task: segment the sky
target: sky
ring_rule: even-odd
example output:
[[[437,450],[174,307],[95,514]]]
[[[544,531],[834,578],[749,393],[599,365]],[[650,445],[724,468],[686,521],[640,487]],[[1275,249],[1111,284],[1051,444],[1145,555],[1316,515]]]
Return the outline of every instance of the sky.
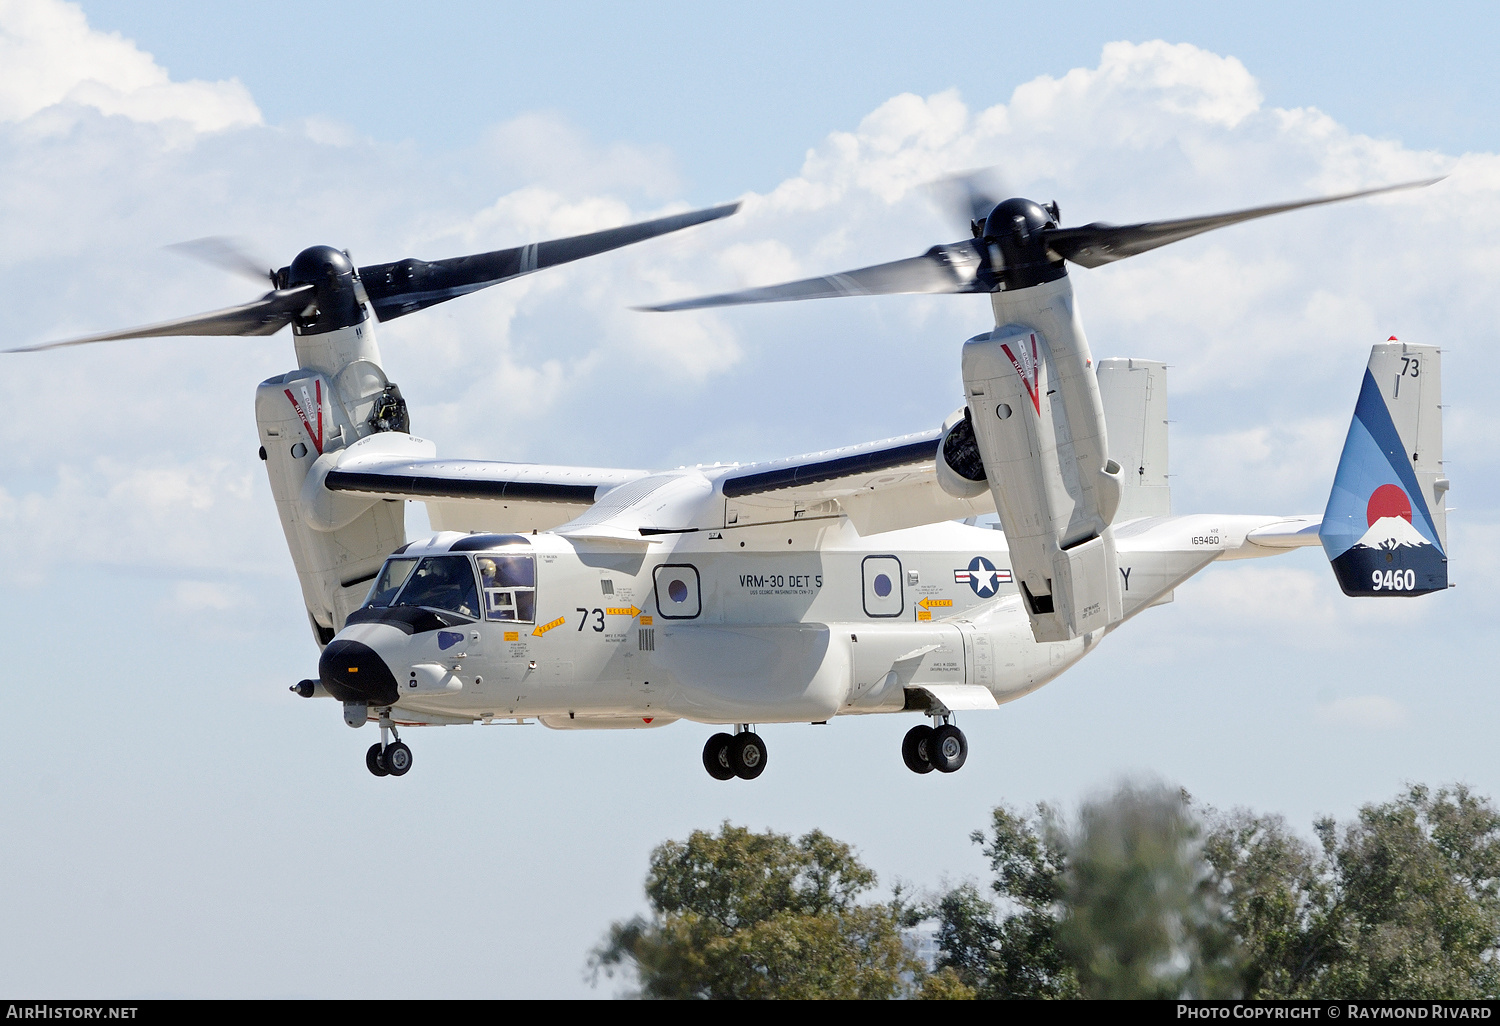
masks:
[[[945,5],[756,5],[323,4],[0,1],[0,348],[160,320],[252,299],[255,287],[163,248],[201,235],[231,236],[279,267],[306,245],[337,244],[363,263],[494,249],[741,198],[737,217],[489,290],[380,327],[385,365],[440,454],[633,468],[771,458],[934,428],[960,403],[959,343],[991,325],[982,297],[889,297],[659,316],[629,306],[892,260],[965,236],[928,197],[926,183],[959,169],[994,165],[1015,194],[1059,202],[1065,224],[1193,215],[1445,174],[1430,190],[1305,211],[1218,232],[1073,279],[1095,357],[1137,356],[1169,363],[1174,508],[1180,512],[1320,513],[1371,345],[1390,337],[1443,346],[1452,591],[1415,602],[1344,600],[1319,551],[1211,568],[1054,683],[998,712],[963,717],[971,754],[961,773],[915,777],[900,764],[901,716],[766,728],[768,771],[755,782],[713,782],[698,761],[709,728],[680,721],[659,731],[571,733],[531,726],[410,730],[415,769],[401,780],[372,778],[336,705],[296,699],[286,687],[315,672],[316,654],[255,445],[253,386],[294,366],[290,339],[163,339],[6,357],[0,367],[0,651],[4,651],[0,747],[0,991],[54,997],[612,997],[620,981],[589,982],[584,963],[610,923],[644,909],[641,885],[653,845],[725,821],[795,833],[818,827],[854,845],[887,887],[938,888],[986,873],[970,835],[995,805],[1070,804],[1129,775],[1184,786],[1204,805],[1278,811],[1300,830],[1421,781],[1500,793],[1493,641],[1500,608],[1500,493],[1493,369],[1500,258],[1500,89],[1489,63],[1500,15],[1489,5],[1260,5],[1243,16],[1188,4]]]

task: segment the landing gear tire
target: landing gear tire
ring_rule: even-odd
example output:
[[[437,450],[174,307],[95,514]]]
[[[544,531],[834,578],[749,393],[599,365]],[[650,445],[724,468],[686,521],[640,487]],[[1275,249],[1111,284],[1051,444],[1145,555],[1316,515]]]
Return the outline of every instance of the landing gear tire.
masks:
[[[753,732],[745,731],[733,737],[729,748],[730,760],[734,774],[742,779],[754,779],[762,773],[766,764],[767,750],[764,742]]]
[[[935,768],[928,755],[933,749],[934,728],[925,724],[921,724],[908,731],[902,743],[902,757],[907,767],[916,774],[929,773]]]
[[[366,760],[367,767],[372,774],[378,777],[382,777],[388,775],[390,771],[386,768],[381,746],[378,742],[367,749]]]
[[[963,766],[967,756],[967,741],[961,730],[952,724],[945,724],[934,729],[932,737],[926,746],[928,756],[933,768],[945,773],[953,773]]]
[[[734,739],[730,734],[720,732],[712,736],[705,745],[703,752],[703,764],[708,773],[716,780],[728,780],[737,775],[729,752]]]
[[[401,776],[408,772],[412,764],[412,754],[410,748],[400,741],[396,741],[385,748],[382,759],[385,769],[390,775]]]

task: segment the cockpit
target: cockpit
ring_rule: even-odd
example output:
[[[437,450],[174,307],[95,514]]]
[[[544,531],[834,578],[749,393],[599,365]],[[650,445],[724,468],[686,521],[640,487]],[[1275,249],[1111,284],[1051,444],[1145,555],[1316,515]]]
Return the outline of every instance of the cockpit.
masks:
[[[536,606],[536,557],[529,552],[516,552],[508,545],[501,551],[423,555],[396,554],[386,560],[361,608],[350,617],[350,622],[387,619],[382,611],[425,610],[467,618],[516,623],[535,623]],[[476,536],[453,545],[453,549],[466,548],[479,540]]]
[[[452,612],[478,620],[480,608],[473,569],[468,556],[444,555],[418,558],[391,558],[386,561],[365,603],[367,607],[416,606]]]

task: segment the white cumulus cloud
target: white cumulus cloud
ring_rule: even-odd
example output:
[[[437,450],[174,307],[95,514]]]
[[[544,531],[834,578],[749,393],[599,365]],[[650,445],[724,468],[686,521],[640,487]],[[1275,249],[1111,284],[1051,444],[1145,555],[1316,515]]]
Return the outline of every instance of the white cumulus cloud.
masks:
[[[261,123],[261,113],[248,92],[238,80],[173,82],[153,58],[117,33],[104,33],[91,29],[78,6],[58,0],[0,0],[0,122],[19,122],[55,105],[72,104],[141,122],[182,121],[203,132]]]

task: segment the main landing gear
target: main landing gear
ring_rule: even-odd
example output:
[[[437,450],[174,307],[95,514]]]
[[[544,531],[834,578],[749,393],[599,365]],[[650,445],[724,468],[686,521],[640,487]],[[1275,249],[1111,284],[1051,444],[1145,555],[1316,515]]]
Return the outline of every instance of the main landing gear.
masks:
[[[924,774],[935,769],[945,773],[952,773],[961,768],[966,760],[968,748],[965,736],[960,729],[951,723],[949,715],[940,717],[934,715],[935,726],[923,724],[912,728],[905,736],[902,746],[902,756],[907,767],[915,773]],[[942,724],[935,723],[941,717]]]
[[[381,740],[368,749],[366,755],[366,766],[372,774],[381,777],[389,775],[401,776],[408,772],[412,763],[412,754],[410,748],[401,741],[387,710],[380,717]],[[395,738],[394,742],[387,743],[387,732]]]
[[[737,776],[743,779],[754,779],[763,772],[768,754],[764,741],[750,729],[749,724],[738,724],[733,735],[726,733],[717,733],[708,740],[703,751],[704,766],[710,775],[719,780],[727,780]]]

